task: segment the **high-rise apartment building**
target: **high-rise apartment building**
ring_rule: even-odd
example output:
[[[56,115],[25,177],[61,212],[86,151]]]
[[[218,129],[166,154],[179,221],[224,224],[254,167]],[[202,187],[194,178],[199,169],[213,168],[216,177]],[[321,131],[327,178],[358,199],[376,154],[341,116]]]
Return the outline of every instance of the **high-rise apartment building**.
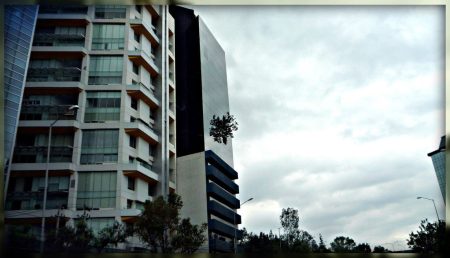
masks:
[[[31,225],[38,236],[40,231],[45,185],[45,174],[48,169],[47,199],[45,214],[47,228],[54,228],[56,221],[54,217],[58,212],[69,218],[74,219],[85,211],[89,211],[91,227],[97,230],[116,221],[133,222],[140,213],[145,201],[176,190],[176,156],[175,63],[175,23],[166,6],[145,5],[115,6],[111,5],[87,6],[46,6],[40,5],[35,28],[32,19],[34,8],[19,8],[25,15],[15,18],[16,13],[6,14],[14,25],[23,27],[5,35],[6,42],[5,46],[18,49],[6,63],[5,74],[18,77],[18,88],[27,68],[27,74],[23,98],[7,95],[8,99],[22,104],[11,166],[11,171],[5,206],[5,221],[7,225]],[[34,34],[29,62],[21,56],[27,54],[27,47],[13,44],[22,43],[20,39]],[[50,125],[52,129],[49,164],[46,164]],[[140,247],[139,241],[135,241],[122,248]],[[7,48],[4,57],[9,58]],[[5,149],[12,148],[12,142]]]
[[[5,30],[4,39],[4,100],[4,155],[3,163],[4,161],[5,175],[8,175],[11,158],[15,139],[25,82],[26,75],[36,21],[37,18],[38,6],[32,5],[22,6],[6,5],[4,11],[5,14],[4,19]]]
[[[201,18],[195,15],[193,10],[172,5],[169,9],[175,21],[177,63],[176,61],[177,79],[177,97],[176,102],[177,116],[177,193],[181,196],[184,203],[181,216],[190,218],[193,224],[207,223],[208,227],[207,233],[208,241],[201,247],[200,251],[213,252],[232,252],[234,248],[234,240],[240,236],[237,225],[241,223],[241,217],[236,213],[240,206],[240,202],[235,195],[239,193],[239,186],[233,181],[238,178],[238,174],[233,168],[233,156],[231,139],[225,144],[216,142],[209,134],[210,122],[214,115],[219,116],[225,115],[229,110],[225,54],[222,48]]]
[[[444,204],[446,201],[446,180],[445,159],[445,153],[446,145],[445,141],[446,137],[442,136],[440,141],[439,148],[436,150],[427,154],[432,160],[436,175],[440,189],[442,195],[444,200]]]

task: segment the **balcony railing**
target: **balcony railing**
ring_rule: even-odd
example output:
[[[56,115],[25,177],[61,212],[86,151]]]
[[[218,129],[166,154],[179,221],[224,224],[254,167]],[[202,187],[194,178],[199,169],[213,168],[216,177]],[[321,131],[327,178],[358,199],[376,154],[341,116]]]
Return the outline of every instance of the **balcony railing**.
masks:
[[[208,209],[209,212],[214,215],[233,224],[240,224],[241,222],[241,216],[233,211],[227,208],[215,201],[211,200],[209,200],[207,205]]]
[[[212,251],[225,252],[232,252],[233,248],[233,242],[229,242],[222,240],[218,238],[210,238],[209,240],[209,244],[210,248]]]
[[[235,183],[228,177],[215,167],[211,165],[207,165],[206,168],[206,174],[207,178],[213,181],[220,186],[228,191],[233,194],[235,194],[239,193],[239,186]]]
[[[6,205],[6,210],[25,210],[42,209],[42,205],[44,190],[42,186],[39,191],[27,192],[11,192],[7,194]],[[52,189],[48,188],[47,197],[47,203],[46,208],[49,209],[67,208],[68,196],[68,189]]]
[[[44,67],[40,68],[34,68],[32,67],[28,69],[27,81],[33,82],[46,81],[50,82],[53,81],[80,81],[81,73],[81,69],[78,67],[71,67],[49,68]]]
[[[60,106],[41,105],[37,105],[27,104],[28,100],[23,100],[20,116],[20,120],[53,120],[59,118],[59,120],[72,120],[76,119],[77,114],[75,110],[73,115],[65,115],[67,112],[67,108],[66,105],[59,107]],[[68,105],[67,106],[74,105],[76,103]]]
[[[47,155],[47,146],[16,146],[14,150],[13,163],[45,163]],[[72,162],[73,148],[68,146],[52,146],[50,152],[50,163],[68,162]]]
[[[175,169],[171,169],[170,167],[169,172],[169,179],[170,181],[175,183],[176,182],[176,178]]]
[[[240,202],[237,198],[214,183],[211,182],[207,184],[207,193],[215,199],[230,207],[230,208],[234,208],[236,209],[240,207]]]
[[[151,165],[148,163],[138,158],[134,159],[129,161],[130,164],[138,164],[149,170],[154,171],[151,169],[153,169],[152,165]]]
[[[36,33],[33,42],[33,46],[83,46],[84,48],[85,42],[85,35],[80,33],[78,34],[60,34],[42,33],[38,33],[37,35]]]

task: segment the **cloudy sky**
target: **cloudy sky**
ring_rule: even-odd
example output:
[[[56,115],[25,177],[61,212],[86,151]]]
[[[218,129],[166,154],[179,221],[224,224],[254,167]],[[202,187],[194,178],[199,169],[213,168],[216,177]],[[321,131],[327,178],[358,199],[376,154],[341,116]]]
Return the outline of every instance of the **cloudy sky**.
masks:
[[[301,227],[317,238],[320,232],[328,244],[338,235],[351,236],[357,243],[366,242],[397,250],[407,248],[406,239],[409,233],[417,229],[421,219],[437,220],[432,201],[417,200],[416,195],[435,199],[440,217],[444,217],[443,201],[434,172],[431,160],[426,154],[436,149],[444,132],[444,7],[216,7],[196,6],[192,8],[201,16],[226,52],[230,108],[240,125],[233,141],[235,168],[239,172],[240,200],[255,198],[240,209],[244,227],[253,232],[278,232],[280,209],[290,207],[299,209]]]

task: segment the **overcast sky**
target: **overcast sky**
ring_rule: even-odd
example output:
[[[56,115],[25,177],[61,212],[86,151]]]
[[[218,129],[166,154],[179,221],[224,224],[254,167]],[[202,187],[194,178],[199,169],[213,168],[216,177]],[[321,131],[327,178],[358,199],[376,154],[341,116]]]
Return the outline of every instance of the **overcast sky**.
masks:
[[[435,199],[440,217],[444,217],[443,201],[431,161],[426,154],[436,149],[444,130],[444,7],[232,7],[196,6],[192,8],[201,16],[226,52],[230,109],[239,122],[239,128],[233,141],[235,169],[239,172],[240,198],[241,202],[253,196],[253,201],[247,203],[238,211],[242,216],[242,226],[253,232],[278,232],[280,209],[290,207],[298,209],[300,216],[300,228],[308,231],[317,239],[320,232],[328,244],[338,235],[351,236],[357,243],[366,242],[372,245],[383,245],[390,249],[405,249],[408,234],[417,229],[421,219],[437,220],[432,202],[415,198],[421,196]]]

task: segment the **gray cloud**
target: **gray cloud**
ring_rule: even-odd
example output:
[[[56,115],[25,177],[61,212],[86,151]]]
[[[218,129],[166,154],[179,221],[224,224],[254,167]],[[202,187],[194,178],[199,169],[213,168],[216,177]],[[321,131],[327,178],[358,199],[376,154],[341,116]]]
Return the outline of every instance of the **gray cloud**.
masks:
[[[300,210],[301,226],[317,237],[320,232],[328,242],[338,235],[352,236],[357,242],[368,242],[373,245],[397,242],[396,249],[406,248],[406,239],[425,216],[434,221],[434,211],[431,205],[414,198],[420,194],[436,199],[440,215],[445,212],[430,158],[425,155],[436,148],[444,131],[443,121],[444,95],[444,8],[430,6],[361,7],[322,7],[318,6],[276,7],[232,7],[194,6],[195,11],[203,18],[226,52],[230,106],[240,125],[233,142],[235,168],[239,171],[240,199],[254,196],[255,200],[242,207],[243,226],[252,231],[277,231],[279,224],[278,217],[283,207],[294,207]]]

